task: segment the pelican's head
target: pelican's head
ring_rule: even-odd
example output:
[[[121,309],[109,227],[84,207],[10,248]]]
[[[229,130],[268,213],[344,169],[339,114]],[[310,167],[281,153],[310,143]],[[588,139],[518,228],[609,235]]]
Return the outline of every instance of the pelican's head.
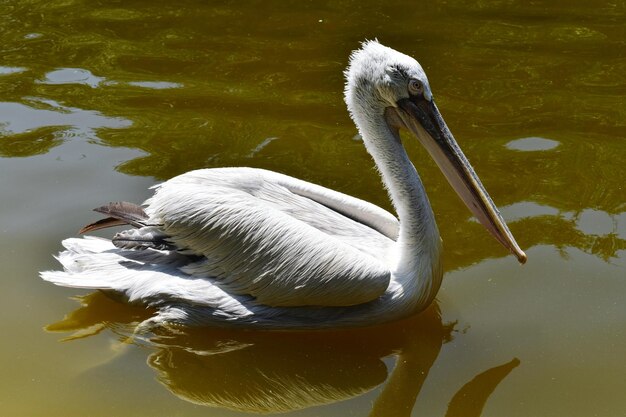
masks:
[[[457,193],[475,216],[500,243],[514,254],[521,264],[526,261],[526,255],[519,247],[495,205],[452,135],[435,104],[428,80],[421,66],[415,59],[382,45],[376,41],[368,41],[351,54],[349,67],[345,72],[346,80],[345,99],[352,118],[359,128],[384,121],[392,134],[399,142],[398,129],[405,129],[411,132],[428,151]]]
[[[365,112],[376,111],[382,114],[387,107],[396,107],[399,100],[405,98],[410,98],[412,94],[422,93],[425,100],[432,101],[432,95],[427,77],[420,64],[413,58],[385,46],[375,41],[368,41],[363,43],[362,48],[353,52],[350,58],[350,64],[345,73],[346,81],[345,98],[350,114],[354,118]]]

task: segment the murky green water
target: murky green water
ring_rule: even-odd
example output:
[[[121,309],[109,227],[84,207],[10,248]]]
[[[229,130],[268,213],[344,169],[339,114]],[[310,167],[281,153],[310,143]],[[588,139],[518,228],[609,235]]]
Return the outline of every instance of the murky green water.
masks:
[[[106,2],[70,1],[5,1],[0,4],[0,266],[1,357],[0,414],[8,416],[236,416],[243,412],[290,412],[295,416],[626,416],[626,193],[624,185],[626,113],[626,6],[624,2],[545,1],[337,2],[166,2],[144,1]],[[141,201],[149,195],[146,187],[193,168],[244,165],[272,169],[340,190],[391,208],[342,102],[342,70],[358,41],[373,37],[420,60],[427,72],[440,110],[530,258],[522,268],[475,221],[416,142],[408,149],[427,186],[444,241],[446,273],[436,306],[413,319],[381,327],[341,332],[301,333],[230,332],[210,329],[152,342],[132,339],[133,325],[151,313],[119,304],[99,294],[51,286],[39,280],[37,271],[58,268],[52,255],[60,249],[59,241],[96,217],[89,210],[111,200]]]

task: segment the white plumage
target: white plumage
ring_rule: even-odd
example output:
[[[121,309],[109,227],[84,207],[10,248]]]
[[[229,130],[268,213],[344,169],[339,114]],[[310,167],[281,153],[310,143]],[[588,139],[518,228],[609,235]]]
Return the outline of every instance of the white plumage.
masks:
[[[154,196],[145,202],[145,214],[138,209],[128,216],[116,214],[110,225],[126,222],[139,227],[118,234],[113,241],[91,238],[64,240],[65,251],[58,256],[65,270],[42,272],[42,278],[58,285],[114,291],[133,301],[155,307],[159,312],[146,325],[168,322],[196,325],[222,325],[275,328],[312,328],[367,325],[392,320],[420,311],[431,302],[441,285],[440,240],[434,217],[421,182],[402,145],[398,132],[403,127],[414,133],[438,163],[455,189],[490,232],[523,262],[525,258],[471,167],[461,152],[435,106],[427,78],[417,61],[372,40],[353,53],[346,75],[346,104],[378,168],[400,220],[377,206],[339,192],[273,172],[250,168],[222,168],[191,171],[157,186]]]

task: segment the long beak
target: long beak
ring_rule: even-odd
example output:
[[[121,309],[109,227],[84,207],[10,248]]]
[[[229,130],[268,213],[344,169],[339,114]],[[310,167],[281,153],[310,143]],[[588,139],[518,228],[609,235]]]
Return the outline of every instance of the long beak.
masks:
[[[433,100],[423,98],[406,98],[398,101],[399,111],[397,112],[406,128],[415,135],[433,158],[451,185],[470,210],[489,232],[523,264],[527,259],[526,254],[521,250],[502,217],[448,128]]]

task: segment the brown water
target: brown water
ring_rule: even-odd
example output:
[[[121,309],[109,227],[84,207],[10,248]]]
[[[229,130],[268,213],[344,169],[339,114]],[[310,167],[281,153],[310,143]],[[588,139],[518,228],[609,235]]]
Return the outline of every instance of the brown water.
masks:
[[[169,2],[147,1],[104,2],[70,1],[4,1],[0,6],[0,266],[1,359],[0,414],[4,416],[236,416],[243,412],[291,412],[293,416],[626,416],[626,192],[624,187],[626,158],[626,6],[624,2],[547,1],[347,2],[274,1],[270,2]],[[339,332],[305,333],[230,332],[206,328],[172,338],[148,341],[131,337],[135,324],[151,312],[116,303],[101,295],[52,286],[39,280],[38,271],[59,267],[52,255],[60,250],[59,241],[96,217],[89,210],[111,200],[143,201],[148,186],[193,168],[244,165],[272,169],[361,197],[389,209],[389,203],[342,102],[342,73],[349,53],[362,39],[375,38],[420,60],[428,74],[439,108],[530,259],[522,268],[475,222],[420,146],[412,142],[408,150],[424,180],[444,239],[446,275],[435,307],[409,320],[376,328]]]

